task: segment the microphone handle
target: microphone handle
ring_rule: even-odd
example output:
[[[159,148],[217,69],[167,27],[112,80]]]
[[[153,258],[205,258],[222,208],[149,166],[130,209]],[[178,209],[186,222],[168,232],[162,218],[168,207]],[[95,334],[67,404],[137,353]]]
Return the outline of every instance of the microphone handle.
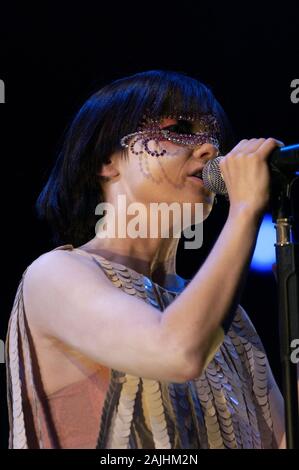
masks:
[[[269,159],[270,166],[274,168],[279,170],[284,173],[291,173],[299,171],[299,143],[294,145],[286,146],[277,148],[272,152]]]

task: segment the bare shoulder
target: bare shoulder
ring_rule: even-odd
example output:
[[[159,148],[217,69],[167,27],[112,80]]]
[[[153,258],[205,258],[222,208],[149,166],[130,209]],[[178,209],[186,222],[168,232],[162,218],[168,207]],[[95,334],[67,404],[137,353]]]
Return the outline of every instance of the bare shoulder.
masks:
[[[58,284],[62,280],[64,286],[71,280],[79,279],[83,276],[99,277],[106,281],[106,277],[97,264],[88,256],[83,256],[74,251],[64,250],[52,250],[41,255],[37,258],[28,266],[24,280],[27,286],[32,285],[42,287],[42,283],[46,281],[50,283]]]
[[[42,318],[46,319],[46,314],[60,309],[62,305],[69,303],[75,303],[84,297],[91,289],[96,287],[97,291],[100,292],[102,286],[109,290],[110,284],[105,274],[95,262],[87,256],[83,256],[73,251],[65,250],[52,250],[41,255],[37,258],[28,266],[23,282],[23,287],[24,301],[26,308],[26,313],[31,322],[38,324]]]
[[[67,266],[70,262],[81,261],[84,259],[88,260],[88,258],[83,256],[79,256],[74,250],[67,250],[59,249],[57,250],[53,250],[46,252],[42,254],[32,262],[29,266],[29,271],[34,272],[32,271],[39,270],[46,270],[51,269],[55,267],[60,264],[64,265],[66,263]]]

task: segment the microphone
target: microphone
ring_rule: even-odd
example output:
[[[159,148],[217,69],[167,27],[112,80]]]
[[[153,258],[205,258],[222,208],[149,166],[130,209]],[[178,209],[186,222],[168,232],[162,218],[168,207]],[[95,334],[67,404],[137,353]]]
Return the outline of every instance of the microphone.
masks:
[[[291,145],[277,148],[269,155],[268,162],[270,166],[270,171],[274,172],[278,172],[290,175],[292,173],[299,174],[299,144]],[[226,157],[222,156],[219,156],[214,159],[207,162],[202,171],[202,178],[204,186],[211,191],[217,194],[224,195],[228,194],[224,180],[222,176],[219,164],[222,159]]]

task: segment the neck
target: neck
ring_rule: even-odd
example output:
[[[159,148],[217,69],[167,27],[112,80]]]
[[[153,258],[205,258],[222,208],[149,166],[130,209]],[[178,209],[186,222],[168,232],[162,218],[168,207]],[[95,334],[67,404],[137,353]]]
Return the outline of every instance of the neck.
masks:
[[[176,266],[176,254],[180,238],[138,238],[134,239],[128,238],[99,238],[96,236],[87,243],[81,246],[81,248],[97,253],[109,260],[127,266],[136,271],[148,277],[153,281],[163,286],[173,286],[177,283]]]

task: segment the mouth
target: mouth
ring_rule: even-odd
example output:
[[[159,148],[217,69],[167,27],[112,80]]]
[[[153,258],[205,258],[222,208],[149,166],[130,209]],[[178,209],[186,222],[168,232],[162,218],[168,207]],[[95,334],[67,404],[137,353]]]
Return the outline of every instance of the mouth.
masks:
[[[202,170],[197,170],[197,171],[190,175],[188,175],[188,178],[193,181],[197,183],[198,185],[198,183],[203,184],[202,175]]]
[[[197,171],[191,175],[189,176],[192,176],[202,179],[202,170],[199,170]]]
[[[203,185],[203,181],[202,179],[195,176],[189,176],[188,179],[193,183],[198,186],[205,186]]]

